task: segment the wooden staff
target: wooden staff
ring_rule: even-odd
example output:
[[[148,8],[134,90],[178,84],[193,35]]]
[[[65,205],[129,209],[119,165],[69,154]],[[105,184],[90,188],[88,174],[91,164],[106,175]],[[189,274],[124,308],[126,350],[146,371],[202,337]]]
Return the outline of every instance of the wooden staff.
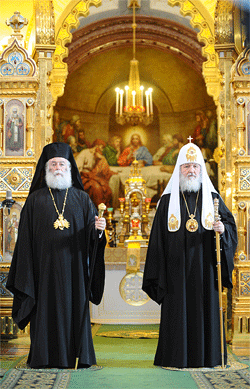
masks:
[[[94,271],[94,267],[96,258],[97,249],[99,237],[99,232],[97,229],[96,233],[96,237],[94,245],[93,253],[91,262],[90,273],[89,282],[87,290],[86,299],[83,314],[82,321],[80,326],[79,341],[79,345],[77,351],[76,357],[75,370],[77,370],[80,355],[81,349],[81,347],[80,340],[83,329],[85,319],[87,312],[87,308],[89,305],[89,300],[91,289],[91,285]],[[98,205],[98,216],[99,218],[103,217],[104,212],[106,209],[106,204],[102,203]]]
[[[221,349],[222,365],[223,370],[225,368],[224,363],[224,341],[223,320],[223,313],[222,292],[222,288],[221,269],[221,265],[220,244],[220,236],[219,232],[215,232],[216,236],[216,243],[217,263],[217,270],[218,282],[219,302],[220,327]],[[214,215],[215,221],[219,221],[220,219],[219,210],[218,212],[219,206],[219,199],[215,197],[214,202]]]

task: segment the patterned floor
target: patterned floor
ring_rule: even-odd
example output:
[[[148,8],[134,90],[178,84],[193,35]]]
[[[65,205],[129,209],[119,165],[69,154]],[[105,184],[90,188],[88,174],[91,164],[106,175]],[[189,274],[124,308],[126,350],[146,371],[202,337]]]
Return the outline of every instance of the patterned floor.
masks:
[[[75,388],[75,383],[78,389],[82,387],[81,384],[83,378],[83,374],[88,375],[89,383],[85,388],[93,388],[91,378],[90,372],[76,372],[72,374],[72,371],[66,370],[47,369],[39,370],[25,368],[25,363],[29,352],[30,342],[28,336],[22,336],[17,339],[10,340],[10,342],[1,342],[1,361],[0,378],[5,376],[0,385],[2,389],[23,388],[37,388],[70,389]],[[193,383],[191,386],[182,386],[177,389],[185,388],[216,389],[250,389],[250,356],[235,357],[236,363],[248,365],[249,369],[240,369],[232,371],[218,371],[210,369],[199,371],[196,370],[192,371],[189,370],[190,378]],[[102,362],[103,368],[98,374],[101,380],[101,384],[100,388],[113,388],[113,386],[104,386],[105,379],[110,375],[111,360],[105,351],[105,355],[106,367]],[[171,376],[175,377],[176,373],[185,375],[185,372],[179,373],[173,371],[169,372],[163,370],[154,368],[150,374],[154,373],[159,379],[162,374],[166,376],[164,380],[168,377],[167,382],[171,382]],[[97,349],[97,355],[100,360],[104,345],[100,344],[99,356],[98,354],[98,343],[100,336],[95,337],[99,329],[102,333],[106,328],[98,326],[93,329],[93,335],[96,340],[95,348]],[[177,388],[174,386],[165,385],[156,388]],[[75,382],[79,373],[79,382]],[[96,372],[93,371],[93,379]],[[115,374],[115,367],[114,370],[113,374]],[[128,387],[125,384],[124,388]]]

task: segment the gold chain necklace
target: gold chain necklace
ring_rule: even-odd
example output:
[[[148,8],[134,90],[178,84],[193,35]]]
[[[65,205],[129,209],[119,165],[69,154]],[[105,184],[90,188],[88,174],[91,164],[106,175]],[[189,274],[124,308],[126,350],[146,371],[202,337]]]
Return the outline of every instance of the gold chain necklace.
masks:
[[[186,228],[189,232],[193,232],[197,231],[198,227],[198,223],[196,219],[195,218],[197,208],[197,204],[199,195],[199,191],[198,191],[194,213],[195,214],[190,214],[190,213],[183,191],[182,193],[186,206],[188,214],[190,219],[186,222]]]
[[[48,187],[49,191],[51,195],[54,206],[56,211],[58,215],[58,219],[53,224],[55,229],[56,229],[60,228],[58,229],[62,230],[65,228],[67,228],[67,230],[70,226],[70,224],[63,216],[66,203],[67,196],[68,192],[68,188],[67,188],[63,204],[63,206],[61,214],[60,214],[56,205],[55,200],[50,187]]]

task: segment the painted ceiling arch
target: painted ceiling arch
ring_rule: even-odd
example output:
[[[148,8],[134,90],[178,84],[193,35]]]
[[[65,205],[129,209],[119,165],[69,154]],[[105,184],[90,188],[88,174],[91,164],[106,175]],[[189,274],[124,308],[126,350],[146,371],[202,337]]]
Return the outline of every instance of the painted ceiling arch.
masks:
[[[210,81],[213,88],[207,87],[209,94],[213,95],[214,91],[213,89],[214,81],[211,76],[219,78],[217,67],[217,58],[214,48],[213,19],[204,5],[200,1],[178,0],[168,0],[168,4],[180,6],[180,11],[184,16],[187,15],[191,16],[191,22],[192,26],[198,28],[199,32],[197,36],[199,41],[203,43],[202,52],[207,59],[207,60],[203,65],[203,74],[206,80],[206,69],[208,69],[207,79],[211,80]],[[68,57],[68,50],[67,45],[72,42],[72,35],[71,31],[75,29],[79,26],[79,18],[82,16],[87,16],[90,11],[89,6],[94,4],[97,7],[101,5],[101,0],[87,0],[86,2],[80,1],[73,7],[58,31],[56,38],[56,50],[54,56],[54,79],[60,80],[55,88],[53,93],[55,100],[64,93],[63,79],[65,84],[68,72],[67,60],[63,61]],[[215,75],[211,75],[211,69],[214,70]],[[61,74],[59,77],[56,75],[57,71]],[[187,60],[184,54],[184,60]],[[165,49],[168,50],[167,46]]]
[[[191,16],[191,22],[192,26],[198,28],[200,32],[198,34],[198,40],[204,43],[203,55],[207,57],[207,67],[215,67],[216,57],[214,47],[214,38],[213,19],[203,2],[196,0],[168,0],[168,4],[173,6],[177,5],[180,6],[180,12],[185,16]],[[67,67],[63,60],[68,56],[68,51],[66,45],[72,41],[72,35],[71,30],[76,29],[79,24],[79,18],[82,16],[88,16],[90,12],[90,5],[100,6],[102,2],[101,0],[87,0],[78,2],[73,7],[65,18],[56,35],[56,44],[57,46],[54,57],[55,63],[55,68],[66,70]],[[65,14],[70,7],[69,4],[64,13]]]
[[[68,47],[68,57],[64,60],[68,65],[69,75],[84,63],[93,57],[107,51],[114,50],[122,47],[123,49],[130,48],[132,57],[132,47],[133,35],[131,25],[131,16],[121,16],[117,18],[114,17],[92,23],[76,31],[72,35],[72,40]],[[194,31],[169,20],[152,17],[142,16],[136,18],[137,28],[136,35],[137,47],[145,47],[172,53],[192,67],[199,73],[202,73],[202,64],[205,60],[202,56],[202,44],[197,41],[197,35]]]
[[[28,26],[24,27],[22,31],[28,50],[32,49],[32,42],[34,38],[31,32],[34,27],[34,5],[37,0],[1,0],[0,5],[0,20],[1,24],[0,35],[0,51],[1,49],[1,41],[7,42],[7,38],[11,35],[11,30],[5,23],[6,19],[11,17],[15,11],[19,11],[29,22]],[[127,3],[127,0],[99,0],[97,3],[93,1],[84,0],[89,10],[89,18],[91,21],[91,16],[96,15],[100,15],[100,18],[105,18],[111,16],[110,8],[115,14],[118,7],[117,4],[121,4],[121,2]],[[56,34],[57,34],[73,8],[77,6],[78,3],[82,3],[82,0],[51,0],[54,9]],[[162,10],[168,7],[168,12],[176,16],[181,15],[178,9],[181,6],[171,7],[170,1],[164,0],[142,0],[149,4],[148,11],[149,16],[153,15],[156,16],[154,10],[158,10],[158,13],[162,13]],[[194,0],[191,2],[195,3],[197,8],[201,10],[205,17],[214,19],[214,16],[217,0]],[[40,0],[41,3],[48,0]],[[188,24],[189,20],[185,17]],[[104,15],[105,12],[107,16]]]

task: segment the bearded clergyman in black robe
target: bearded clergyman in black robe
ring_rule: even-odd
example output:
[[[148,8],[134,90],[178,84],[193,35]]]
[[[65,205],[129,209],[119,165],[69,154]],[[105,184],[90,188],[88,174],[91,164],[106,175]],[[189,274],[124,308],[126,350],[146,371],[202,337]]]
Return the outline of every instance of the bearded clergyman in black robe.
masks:
[[[161,305],[161,318],[158,345],[154,362],[156,366],[181,368],[212,367],[222,364],[217,268],[215,232],[220,233],[222,285],[227,288],[232,288],[232,273],[234,265],[233,261],[237,243],[237,233],[234,218],[213,186],[208,176],[203,158],[200,150],[195,144],[189,143],[181,148],[173,174],[160,200],[154,220],[151,232],[146,259],[142,289],[156,302]],[[220,220],[214,221],[214,198],[219,198],[219,208]],[[227,362],[226,346],[224,352],[224,361],[225,367]]]
[[[84,314],[93,251],[96,251],[96,259],[94,263],[90,294],[90,300],[95,304],[100,304],[104,288],[105,269],[104,264],[104,252],[106,241],[104,231],[106,223],[105,218],[97,216],[96,208],[83,188],[82,181],[69,145],[62,143],[53,143],[44,147],[42,154],[38,162],[36,170],[27,199],[21,213],[18,235],[7,283],[7,287],[14,295],[12,315],[19,328],[24,329],[30,321],[30,332],[31,344],[28,359],[29,366],[33,368],[51,367],[64,368],[74,368],[78,351],[80,350],[78,367],[88,367],[96,363],[92,339],[89,306]]]

